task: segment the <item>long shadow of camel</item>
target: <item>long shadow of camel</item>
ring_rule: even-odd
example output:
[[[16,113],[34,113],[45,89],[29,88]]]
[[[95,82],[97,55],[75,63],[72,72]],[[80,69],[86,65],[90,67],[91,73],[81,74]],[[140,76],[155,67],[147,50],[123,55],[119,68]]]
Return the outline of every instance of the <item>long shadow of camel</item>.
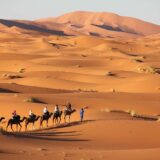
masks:
[[[89,122],[93,122],[97,120],[84,120],[83,122],[77,121],[75,121],[73,122],[60,124],[56,126],[53,126],[41,129],[37,129],[32,131],[20,132],[23,133],[27,133],[25,132],[30,133],[31,133],[39,131],[43,131],[48,130],[61,128],[70,127],[80,125],[82,125]]]
[[[84,141],[82,142],[91,141],[88,139],[84,139],[76,138],[76,136],[78,136],[82,135],[81,131],[76,131],[60,132],[56,132],[58,131],[52,132],[54,131],[49,132],[49,130],[61,128],[68,127],[76,126],[77,125],[81,125],[85,123],[95,121],[93,120],[87,120],[83,122],[80,122],[78,121],[65,124],[59,125],[60,126],[51,127],[43,129],[35,130],[36,131],[19,132],[13,132],[1,131],[2,134],[8,136],[12,136],[18,138],[26,138],[42,140],[57,141],[73,142]],[[68,138],[68,137],[72,137],[73,138]]]

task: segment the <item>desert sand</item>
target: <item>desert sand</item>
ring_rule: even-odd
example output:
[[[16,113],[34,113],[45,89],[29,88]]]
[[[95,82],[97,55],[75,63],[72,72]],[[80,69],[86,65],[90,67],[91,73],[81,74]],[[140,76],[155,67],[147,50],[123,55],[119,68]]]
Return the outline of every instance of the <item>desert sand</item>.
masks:
[[[7,160],[19,159],[60,160],[149,160],[160,160],[160,124],[159,120],[160,108],[160,26],[129,17],[122,17],[118,15],[109,13],[74,12],[55,18],[50,18],[33,21],[7,20],[0,20],[0,117],[6,117],[0,124],[1,128],[0,137],[0,159]],[[16,132],[16,126],[13,127],[15,132],[12,132],[10,128],[6,131],[7,122],[11,118],[13,110],[17,110],[19,115],[27,117],[30,109],[37,115],[42,115],[44,106],[47,106],[50,112],[53,112],[55,104],[59,104],[62,111],[66,102],[71,102],[76,111],[71,117],[71,122],[64,123],[63,116],[60,124],[53,124],[52,117],[49,121],[49,128],[44,122],[42,130],[39,127],[39,119],[35,124],[36,129],[32,131],[32,125],[30,124],[25,132],[24,121],[22,124],[22,132]],[[79,112],[81,107],[86,107],[84,121],[80,122]]]

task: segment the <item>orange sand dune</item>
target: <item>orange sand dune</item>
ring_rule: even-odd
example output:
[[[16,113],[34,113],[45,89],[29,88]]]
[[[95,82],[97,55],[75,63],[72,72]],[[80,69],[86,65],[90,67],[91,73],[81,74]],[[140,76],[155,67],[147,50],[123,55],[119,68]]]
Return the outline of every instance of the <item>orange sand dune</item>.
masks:
[[[117,38],[135,38],[148,35],[156,34],[160,32],[160,26],[158,25],[147,22],[134,18],[121,16],[113,13],[105,12],[88,12],[76,11],[78,12],[73,12],[65,14],[61,16],[53,18],[40,19],[35,21],[17,20],[6,20],[0,19],[0,24],[2,24],[0,27],[0,31],[9,33],[24,34],[30,35],[28,34],[36,35],[40,34],[47,35],[62,35],[60,36],[68,35],[72,36],[83,35],[90,35],[102,37]]]
[[[160,30],[159,26],[132,18],[119,16],[115,14],[109,13],[75,12],[55,18],[34,21],[4,20],[0,20],[0,107],[0,117],[6,117],[0,124],[1,129],[0,132],[0,159],[8,160],[20,158],[25,160],[30,159],[48,160],[52,159],[63,160],[129,160],[160,160],[160,142],[159,138],[160,132],[159,122],[160,108],[160,46]],[[53,116],[49,121],[49,127],[46,129],[46,122],[43,123],[43,128],[40,129],[40,120],[35,121],[35,130],[30,123],[26,132],[25,129],[25,122],[22,122],[22,132],[12,132],[9,126],[7,133],[6,131],[7,122],[12,116],[13,109],[22,117],[28,117],[30,108],[37,115],[42,116],[44,107],[47,106],[49,111],[53,112],[56,104],[60,104],[60,109],[64,110],[64,105],[70,101],[76,110],[71,117],[71,124],[67,116],[67,123],[64,123],[64,113],[60,124],[53,124]],[[79,112],[81,107],[85,107],[84,122],[80,122]],[[16,131],[16,126],[12,128]]]
[[[76,11],[78,12],[74,12],[66,14],[56,18],[41,19],[37,21],[43,24],[51,22],[53,23],[53,22],[61,24],[65,24],[70,26],[76,30],[78,31],[80,30],[87,25],[91,25],[86,31],[90,32],[89,31],[92,27],[92,25],[101,28],[108,30],[119,32],[124,32],[133,34],[148,35],[158,33],[160,32],[160,26],[158,25],[156,25],[133,18],[127,17],[123,17],[112,13],[102,12],[90,12]],[[100,32],[95,32],[95,34],[98,34]]]

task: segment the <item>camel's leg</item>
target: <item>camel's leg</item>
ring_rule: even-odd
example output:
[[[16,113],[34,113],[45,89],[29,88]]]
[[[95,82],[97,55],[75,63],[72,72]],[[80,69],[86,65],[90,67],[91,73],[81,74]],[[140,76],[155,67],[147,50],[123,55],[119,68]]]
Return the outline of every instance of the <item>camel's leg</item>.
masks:
[[[47,124],[47,128],[48,126],[48,120],[46,122]]]
[[[61,117],[59,117],[59,123],[61,123]]]
[[[57,116],[57,123],[59,123],[58,119],[59,119]]]
[[[41,117],[40,122],[40,129],[44,128],[43,127],[43,117]]]
[[[57,122],[59,125],[59,117],[57,117]]]
[[[27,122],[25,125],[25,131],[27,131]]]
[[[58,119],[54,118],[54,123],[57,124],[57,120]]]
[[[16,132],[18,132],[18,124],[16,124]]]
[[[58,116],[56,119],[56,124],[58,124]]]
[[[43,123],[42,125],[43,121],[40,121],[40,130],[43,126]]]
[[[23,126],[19,123],[20,128],[19,131],[20,132],[22,127]]]
[[[53,118],[53,126],[54,124],[54,116]]]
[[[6,132],[8,130],[9,122],[6,127]]]
[[[42,129],[43,127],[43,122],[42,120],[41,127]]]
[[[12,125],[14,124],[11,124],[11,130],[14,132]]]
[[[66,116],[64,116],[64,123],[66,123]]]
[[[35,128],[35,126],[33,122],[32,130],[36,129]]]
[[[28,121],[26,121],[25,124],[25,131],[27,131]]]
[[[55,118],[55,124],[57,124],[57,118]]]
[[[70,114],[69,116],[69,124],[70,122]]]

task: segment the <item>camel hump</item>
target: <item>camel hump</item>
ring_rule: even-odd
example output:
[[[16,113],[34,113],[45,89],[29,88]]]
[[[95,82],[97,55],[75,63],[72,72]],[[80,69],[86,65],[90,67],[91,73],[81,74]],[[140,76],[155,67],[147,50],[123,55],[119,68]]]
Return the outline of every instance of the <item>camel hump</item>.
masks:
[[[34,114],[32,115],[35,120],[36,116],[36,115]]]
[[[19,119],[21,118],[20,115],[17,115],[16,118]]]

